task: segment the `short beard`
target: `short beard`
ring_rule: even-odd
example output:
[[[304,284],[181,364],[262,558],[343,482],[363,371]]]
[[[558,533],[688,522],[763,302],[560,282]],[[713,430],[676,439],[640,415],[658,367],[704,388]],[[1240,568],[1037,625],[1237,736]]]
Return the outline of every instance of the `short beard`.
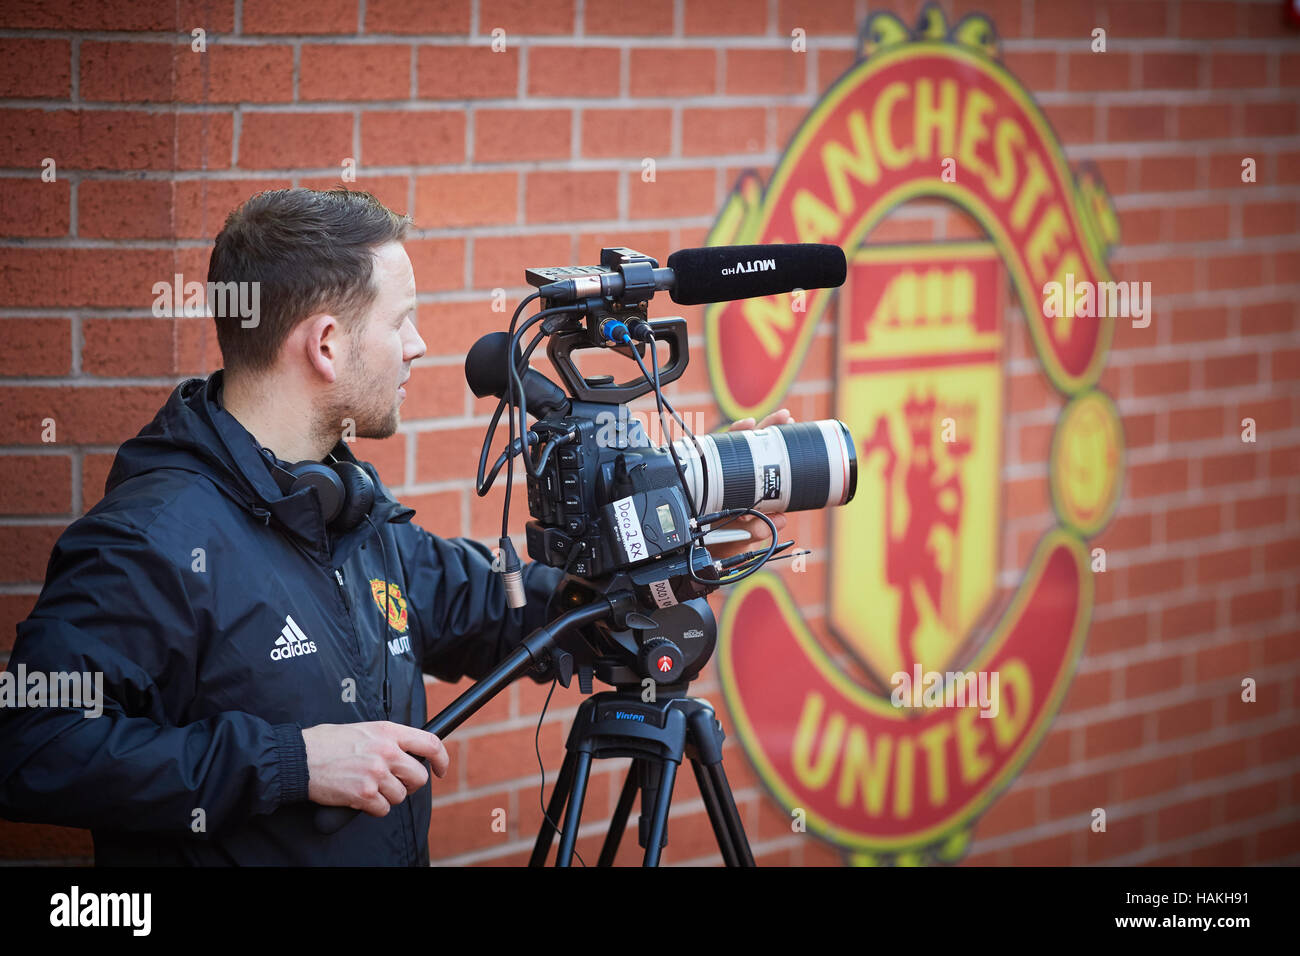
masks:
[[[328,441],[331,450],[345,434],[361,438],[384,439],[396,433],[400,420],[400,409],[388,382],[373,380],[369,369],[361,359],[362,349],[360,329],[352,329],[349,334],[349,358],[332,393],[322,403],[323,411],[313,424],[313,433],[322,441]],[[386,394],[391,402],[385,407],[376,404]]]
[[[379,419],[371,419],[364,422],[358,420],[356,433],[358,437],[373,439],[386,439],[395,434],[400,423],[400,419],[398,410],[395,405],[390,411],[387,418]]]
[[[375,409],[367,404],[375,398],[375,390],[362,387],[355,392],[329,401],[324,411],[316,420],[313,426],[313,435],[319,444],[328,442],[328,447],[332,449],[347,434],[360,438],[385,439],[395,434],[400,423],[399,409],[395,404],[387,410]]]

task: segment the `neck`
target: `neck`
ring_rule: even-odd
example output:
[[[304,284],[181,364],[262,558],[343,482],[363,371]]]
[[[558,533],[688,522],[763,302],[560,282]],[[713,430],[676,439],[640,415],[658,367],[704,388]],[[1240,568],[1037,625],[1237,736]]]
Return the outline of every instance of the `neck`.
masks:
[[[223,376],[221,401],[224,407],[254,438],[258,443],[272,451],[278,458],[291,463],[322,460],[335,446],[339,437],[320,428],[314,414],[313,403],[301,390],[271,376],[249,377],[231,377],[227,371]]]

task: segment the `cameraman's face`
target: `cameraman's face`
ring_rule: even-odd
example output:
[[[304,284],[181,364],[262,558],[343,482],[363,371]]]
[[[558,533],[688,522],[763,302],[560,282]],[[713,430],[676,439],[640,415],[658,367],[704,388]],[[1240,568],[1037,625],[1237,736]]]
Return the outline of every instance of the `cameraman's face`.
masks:
[[[393,242],[377,248],[372,280],[378,292],[355,338],[355,347],[350,349],[348,366],[340,381],[342,416],[355,419],[357,437],[385,438],[395,433],[400,420],[400,406],[405,397],[404,385],[409,377],[411,363],[425,352],[426,346],[416,330],[416,286],[409,257],[400,243]]]

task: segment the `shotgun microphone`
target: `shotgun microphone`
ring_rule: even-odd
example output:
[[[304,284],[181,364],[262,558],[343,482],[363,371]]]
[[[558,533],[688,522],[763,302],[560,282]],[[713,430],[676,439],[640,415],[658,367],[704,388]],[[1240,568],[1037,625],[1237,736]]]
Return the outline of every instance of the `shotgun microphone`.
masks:
[[[843,284],[847,271],[846,256],[840,247],[829,244],[800,243],[690,248],[674,252],[666,262],[675,279],[669,295],[679,305],[694,305],[782,294],[798,289],[833,288]]]
[[[648,273],[653,279],[654,291],[667,291],[674,302],[681,305],[694,305],[788,293],[797,289],[834,288],[843,284],[847,271],[846,259],[842,248],[829,244],[800,243],[686,248],[670,254],[666,268],[654,268]],[[626,285],[623,274],[615,271],[555,281],[539,287],[538,295],[555,303],[571,302],[593,296],[614,299],[623,297]]]

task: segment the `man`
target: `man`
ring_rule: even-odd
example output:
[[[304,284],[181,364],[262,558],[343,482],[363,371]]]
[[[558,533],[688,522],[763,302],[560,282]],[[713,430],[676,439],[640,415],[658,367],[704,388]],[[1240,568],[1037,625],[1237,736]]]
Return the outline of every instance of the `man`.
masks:
[[[216,319],[224,370],[180,384],[149,426],[120,448],[99,503],[67,529],[56,544],[37,606],[19,628],[10,671],[102,674],[101,716],[70,705],[0,709],[0,814],[11,819],[91,828],[98,864],[427,864],[431,792],[424,759],[440,778],[448,769],[447,751],[436,737],[418,728],[427,720],[422,672],[450,681],[482,676],[539,624],[562,572],[537,564],[525,565],[526,608],[510,611],[488,548],[468,539],[441,540],[410,521],[415,512],[393,499],[370,464],[357,462],[344,438],[394,435],[412,364],[427,348],[416,330],[416,284],[403,243],[409,223],[364,192],[291,189],[258,194],[232,213],[214,244],[208,283],[258,282],[256,322],[233,316]],[[375,488],[369,513],[330,521],[328,494],[295,478],[295,463],[358,464]],[[314,831],[317,805],[351,806],[365,813],[331,837]]]

